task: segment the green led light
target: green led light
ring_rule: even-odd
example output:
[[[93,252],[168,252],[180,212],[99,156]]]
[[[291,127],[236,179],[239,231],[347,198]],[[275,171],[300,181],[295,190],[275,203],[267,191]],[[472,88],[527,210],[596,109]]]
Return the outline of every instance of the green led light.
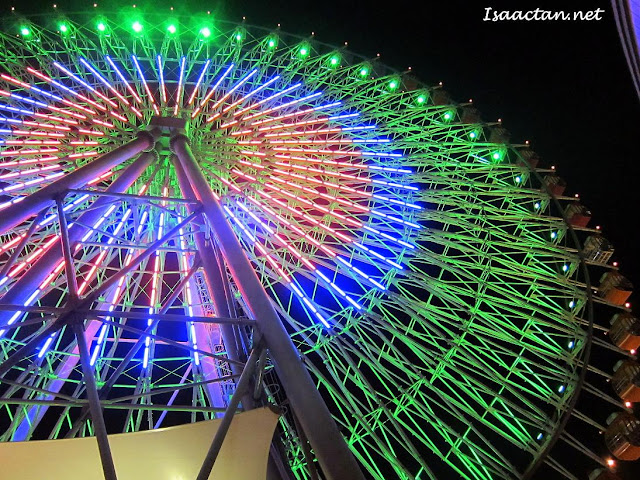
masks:
[[[69,29],[68,28],[66,24],[60,24],[58,28],[61,33],[67,33]]]
[[[497,151],[492,154],[493,161],[494,160],[500,160],[502,157],[502,153],[498,151]]]
[[[106,30],[106,26],[103,22],[99,22],[97,25],[97,29],[101,32],[104,32]]]
[[[332,66],[336,66],[338,65],[340,60],[338,56],[335,55],[330,58],[329,62]]]
[[[274,48],[276,45],[276,41],[273,39],[269,39],[267,46],[270,48]]]
[[[450,120],[452,118],[452,114],[450,112],[446,112],[443,116],[443,119],[446,121]]]
[[[426,96],[424,95],[419,95],[416,100],[418,104],[423,104],[426,100]]]
[[[235,37],[236,41],[240,42],[241,41],[243,40],[243,36],[241,32],[237,32],[239,33],[236,33]]]
[[[473,131],[469,133],[469,137],[472,139],[478,138],[477,137],[477,133]]]
[[[20,31],[23,36],[29,36],[31,33],[30,29],[26,27],[21,27]]]
[[[132,25],[132,30],[133,28],[134,32],[139,33],[143,30],[143,26],[139,21],[135,21]]]
[[[300,56],[305,57],[309,54],[310,50],[308,46],[304,45],[302,47],[301,45],[299,52]]]
[[[390,90],[394,90],[398,88],[399,84],[399,82],[398,81],[394,79],[395,80],[391,80],[388,85]]]
[[[206,38],[210,37],[211,33],[211,31],[208,27],[204,27],[200,30],[200,34],[204,37]]]
[[[177,30],[176,26],[172,24],[170,24],[167,28],[168,32],[172,34],[175,34]]]
[[[369,73],[369,72],[368,68],[364,67],[362,67],[359,72],[362,77],[366,77]]]

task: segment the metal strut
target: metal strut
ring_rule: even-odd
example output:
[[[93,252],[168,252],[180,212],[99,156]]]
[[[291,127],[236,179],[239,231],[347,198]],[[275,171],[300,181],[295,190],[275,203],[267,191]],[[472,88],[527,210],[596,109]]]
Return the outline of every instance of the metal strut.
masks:
[[[214,196],[190,148],[187,137],[181,132],[171,138],[170,148],[176,154],[197,198],[201,202],[204,214],[214,234],[231,273],[256,321],[257,326],[262,334],[288,398],[309,440],[323,472],[328,480],[358,480],[364,477],[355,459],[349,449],[310,375],[302,363],[299,354],[271,303],[258,277],[227,220],[221,205]]]

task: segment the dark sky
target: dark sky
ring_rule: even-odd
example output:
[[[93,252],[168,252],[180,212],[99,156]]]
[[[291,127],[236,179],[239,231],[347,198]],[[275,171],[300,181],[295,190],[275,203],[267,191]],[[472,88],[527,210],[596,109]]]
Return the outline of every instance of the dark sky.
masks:
[[[269,0],[223,1],[161,0],[147,3],[155,8],[181,5],[184,13],[210,10],[219,18],[236,22],[246,15],[248,23],[268,27],[281,23],[284,31],[304,35],[314,31],[318,40],[338,45],[348,41],[350,50],[371,57],[380,52],[384,63],[401,70],[409,66],[422,81],[434,85],[441,81],[454,99],[462,101],[472,98],[486,120],[503,119],[504,126],[511,131],[514,144],[530,140],[546,166],[554,165],[568,183],[567,194],[579,193],[584,203],[593,213],[592,226],[601,225],[605,235],[616,248],[615,260],[619,261],[623,273],[640,286],[640,234],[638,208],[637,144],[640,139],[640,102],[635,93],[620,44],[609,2],[585,0],[578,2],[533,0],[502,2],[494,0],[472,1],[449,0],[429,1],[372,0],[359,2],[330,0],[302,1]],[[564,22],[484,22],[485,6],[501,10],[528,10],[538,8],[566,11],[604,9],[602,21]],[[90,9],[94,1],[73,1],[57,0],[57,4],[68,12]],[[36,11],[55,2],[49,1],[18,8]],[[3,10],[8,13],[11,0],[0,0]],[[100,6],[107,8],[105,1],[96,0]]]

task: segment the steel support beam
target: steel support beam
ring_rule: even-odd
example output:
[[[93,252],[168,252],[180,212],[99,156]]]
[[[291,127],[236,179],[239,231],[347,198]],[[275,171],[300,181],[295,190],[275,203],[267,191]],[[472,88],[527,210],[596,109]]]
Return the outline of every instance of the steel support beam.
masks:
[[[224,283],[226,280],[223,275],[223,265],[220,265],[217,258],[210,245],[208,245],[203,231],[196,231],[194,235],[196,246],[201,258],[203,267],[205,280],[211,296],[217,316],[222,317],[231,317],[228,299],[225,292]],[[235,334],[234,329],[232,325],[221,325],[220,329],[225,347],[227,350],[227,355],[234,360],[243,360],[237,347],[238,343]],[[185,198],[194,198],[195,195],[187,177],[180,163],[174,155],[172,159],[182,193]],[[191,213],[194,209],[187,205],[187,210]],[[235,369],[233,373],[241,373]]]
[[[4,234],[53,202],[54,198],[69,189],[82,186],[112,168],[142,152],[153,148],[156,140],[155,132],[142,131],[138,133],[137,138],[101,156],[95,160],[65,175],[59,179],[29,195],[23,200],[5,209],[0,220],[0,234]]]
[[[208,480],[227,433],[239,404],[242,397],[247,391],[260,354],[263,347],[257,344],[252,351],[243,370],[234,393],[213,439],[196,480]]]
[[[105,480],[117,480],[117,477],[108,439],[106,427],[98,394],[93,370],[90,364],[90,355],[84,334],[84,330],[80,321],[76,321],[72,327],[75,334],[80,356],[80,361],[84,378],[89,405],[90,413],[99,450]]]
[[[232,275],[256,321],[258,328],[264,336],[265,343],[271,354],[279,378],[306,434],[327,480],[365,479],[355,459],[349,449],[310,375],[303,364],[299,354],[276,312],[255,271],[227,220],[220,203],[214,196],[189,146],[187,137],[182,134],[176,134],[171,141],[171,148],[178,158],[183,168],[196,196],[203,206],[203,211],[216,238]]]

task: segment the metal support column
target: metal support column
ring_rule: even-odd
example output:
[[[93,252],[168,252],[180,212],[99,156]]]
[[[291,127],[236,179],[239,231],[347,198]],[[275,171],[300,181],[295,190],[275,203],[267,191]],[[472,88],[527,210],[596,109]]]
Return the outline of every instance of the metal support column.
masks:
[[[198,199],[203,204],[203,211],[213,231],[233,277],[256,321],[274,361],[276,370],[293,408],[296,412],[303,429],[307,435],[323,472],[328,480],[352,480],[365,479],[355,459],[349,449],[310,375],[304,366],[295,347],[274,308],[258,277],[227,220],[221,205],[214,196],[189,146],[187,137],[182,134],[178,134],[171,139],[171,149],[176,153]]]

